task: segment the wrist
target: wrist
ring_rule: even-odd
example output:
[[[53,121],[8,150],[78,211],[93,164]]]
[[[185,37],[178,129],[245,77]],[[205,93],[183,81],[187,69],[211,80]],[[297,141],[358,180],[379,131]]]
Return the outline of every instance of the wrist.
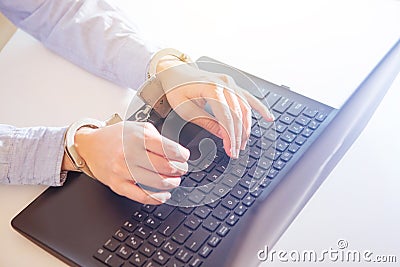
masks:
[[[177,66],[183,64],[185,64],[185,62],[174,56],[170,55],[166,55],[159,60],[157,64],[156,71],[158,73],[163,71],[171,67]]]
[[[97,130],[87,127],[83,127],[79,129],[78,130],[74,137],[74,146],[76,150],[80,157],[86,161],[85,143],[86,145],[90,139],[90,135],[93,131]],[[61,169],[63,171],[78,171],[73,163],[66,153],[65,151],[64,154]]]
[[[97,131],[99,129],[95,129],[88,127],[81,127],[76,133],[74,139],[74,145],[77,152],[80,157],[87,163],[88,155],[89,151],[90,153],[91,142],[93,139],[93,133]]]

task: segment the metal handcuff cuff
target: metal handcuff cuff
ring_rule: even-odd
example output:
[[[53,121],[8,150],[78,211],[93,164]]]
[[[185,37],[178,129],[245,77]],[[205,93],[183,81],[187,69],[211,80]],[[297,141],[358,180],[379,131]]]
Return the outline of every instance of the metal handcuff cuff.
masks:
[[[137,96],[146,104],[133,115],[135,121],[146,121],[149,119],[151,111],[154,110],[160,118],[165,118],[172,109],[167,100],[164,92],[159,81],[155,77],[158,62],[165,56],[173,56],[186,63],[190,63],[192,62],[187,55],[173,48],[167,48],[159,51],[153,55],[148,67],[148,71],[146,76],[147,80],[147,86],[142,87],[137,93]],[[111,118],[105,121],[101,121],[89,118],[83,119],[73,123],[68,128],[65,133],[64,142],[64,147],[65,153],[77,171],[82,172],[91,177],[96,179],[94,175],[85,161],[78,153],[75,146],[75,135],[78,130],[84,127],[88,127],[94,129],[100,128],[115,124],[122,121],[122,119],[118,114],[114,114]]]

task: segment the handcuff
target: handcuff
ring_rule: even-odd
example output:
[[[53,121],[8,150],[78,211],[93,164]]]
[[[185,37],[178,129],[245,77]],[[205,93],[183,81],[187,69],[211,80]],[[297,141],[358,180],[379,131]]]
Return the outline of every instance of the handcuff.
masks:
[[[172,109],[168,102],[164,91],[160,82],[155,75],[158,62],[165,56],[173,56],[186,63],[190,63],[192,62],[187,55],[173,48],[167,48],[161,50],[154,54],[149,63],[148,70],[146,76],[147,80],[145,84],[147,86],[143,86],[137,91],[137,96],[146,104],[133,115],[133,121],[146,121],[149,119],[150,115],[153,110],[160,118],[166,118],[166,117]],[[96,178],[83,158],[77,153],[75,145],[75,135],[78,130],[85,127],[96,129],[115,124],[122,121],[122,119],[118,114],[114,114],[110,119],[103,121],[87,118],[75,122],[69,126],[65,133],[64,140],[64,149],[65,153],[75,168],[75,171],[82,172],[95,179]]]

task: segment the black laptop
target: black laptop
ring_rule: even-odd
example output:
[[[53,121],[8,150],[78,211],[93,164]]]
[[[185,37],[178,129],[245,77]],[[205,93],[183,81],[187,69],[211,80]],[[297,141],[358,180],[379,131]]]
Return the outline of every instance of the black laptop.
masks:
[[[169,202],[158,206],[144,205],[119,196],[100,183],[82,174],[70,172],[66,184],[59,188],[49,188],[13,219],[12,226],[20,233],[69,265],[85,266],[239,266],[244,262],[254,263],[257,250],[251,256],[247,253],[250,242],[244,237],[257,234],[260,240],[254,240],[258,245],[269,232],[279,230],[269,227],[269,218],[274,218],[274,214],[260,214],[274,191],[287,179],[297,179],[294,184],[309,183],[300,179],[293,171],[307,173],[312,177],[318,176],[318,183],[322,182],[361,131],[399,70],[400,44],[397,44],[339,110],[277,85],[229,67],[212,59],[203,57],[197,62],[200,68],[231,75],[240,86],[249,90],[266,105],[270,108],[276,118],[274,123],[266,122],[257,113],[253,114],[252,132],[245,152],[236,160],[232,160],[223,152],[222,141],[191,123],[186,123],[173,113],[165,120],[152,113],[149,119],[165,136],[178,136],[179,142],[191,150],[191,164],[197,166],[197,171],[188,173],[183,177],[181,186],[173,190]],[[362,106],[370,108],[363,121],[349,123],[351,111]],[[331,152],[328,143],[337,143],[340,138],[353,141],[344,144],[337,150]],[[366,103],[365,99],[372,91],[380,96]],[[177,134],[175,125],[185,125]],[[321,168],[320,161],[327,163],[325,168]],[[252,225],[258,225],[256,230]]]

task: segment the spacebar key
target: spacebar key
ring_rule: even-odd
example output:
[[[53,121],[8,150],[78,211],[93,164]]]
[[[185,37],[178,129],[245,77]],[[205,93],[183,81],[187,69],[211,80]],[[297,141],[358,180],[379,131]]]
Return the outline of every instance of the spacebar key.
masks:
[[[171,213],[168,217],[160,226],[158,230],[161,233],[166,236],[170,236],[179,225],[183,222],[185,218],[185,214],[176,209],[175,211]]]

